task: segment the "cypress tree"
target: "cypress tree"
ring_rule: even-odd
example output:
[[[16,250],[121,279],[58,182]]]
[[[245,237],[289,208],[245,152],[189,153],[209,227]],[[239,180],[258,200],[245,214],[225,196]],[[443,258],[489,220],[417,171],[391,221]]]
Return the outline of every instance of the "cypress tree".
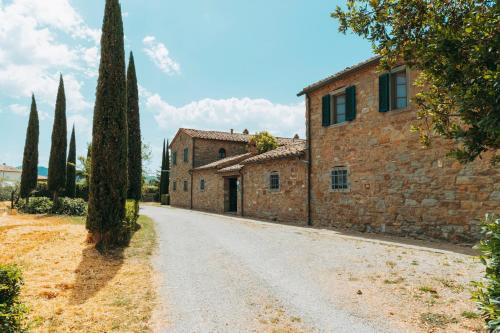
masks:
[[[67,139],[66,108],[66,102],[63,78],[61,74],[60,79],[55,108],[55,114],[51,142],[51,148],[49,161],[48,180],[48,189],[53,195],[54,204],[57,205],[59,201],[59,194],[63,191],[66,184],[66,161]]]
[[[166,166],[165,157],[165,139],[163,143],[162,160],[160,174],[160,182],[159,187],[160,195],[160,199],[161,201],[161,196],[166,193],[165,190],[165,173],[164,171]]]
[[[166,166],[164,170],[165,170],[165,186],[166,190],[165,193],[168,194],[169,194],[170,169],[170,165],[169,146],[169,142],[167,139],[167,142],[165,150],[166,151],[165,156],[165,164]]]
[[[127,110],[128,132],[128,198],[139,201],[141,197],[142,181],[142,151],[139,105],[139,100],[137,79],[133,54],[131,51],[127,73]]]
[[[90,233],[90,239],[96,242],[97,249],[104,250],[117,246],[125,245],[130,234],[124,224],[126,198],[127,194],[128,134],[127,124],[124,38],[122,17],[120,4],[118,0],[106,0],[101,40],[101,54],[93,121],[93,128],[90,187],[87,221],[86,226]]]
[[[67,176],[66,183],[66,196],[70,198],[75,198],[76,192],[76,148],[75,129],[74,125],[73,125],[67,161],[66,178]]]
[[[38,173],[38,153],[39,131],[39,121],[36,103],[34,95],[32,95],[32,99],[31,108],[25,142],[23,158],[22,171],[20,189],[20,194],[22,198],[26,198],[27,203],[32,190],[36,189]]]

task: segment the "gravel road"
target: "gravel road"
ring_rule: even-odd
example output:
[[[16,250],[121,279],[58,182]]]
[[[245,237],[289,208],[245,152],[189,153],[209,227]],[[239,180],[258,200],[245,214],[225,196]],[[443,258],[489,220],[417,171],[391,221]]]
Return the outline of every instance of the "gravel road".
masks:
[[[384,318],[383,312],[379,317],[363,316],[363,311],[357,311],[341,305],[346,286],[336,282],[335,276],[345,270],[346,260],[352,261],[354,271],[367,265],[357,258],[378,256],[377,251],[382,252],[386,251],[382,245],[337,235],[333,232],[268,223],[228,216],[223,216],[173,208],[147,206],[142,208],[142,213],[156,221],[159,238],[159,249],[156,264],[160,274],[161,297],[167,312],[166,325],[161,332],[218,332],[357,332],[403,332],[402,327]],[[368,294],[354,290],[349,295],[363,307],[363,298]]]

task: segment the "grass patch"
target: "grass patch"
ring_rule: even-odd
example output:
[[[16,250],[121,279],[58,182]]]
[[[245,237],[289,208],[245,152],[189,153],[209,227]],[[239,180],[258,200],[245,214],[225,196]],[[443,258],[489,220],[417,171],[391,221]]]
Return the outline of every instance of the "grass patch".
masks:
[[[404,282],[404,278],[400,277],[396,278],[398,279],[392,280],[388,279],[384,280],[384,284],[398,284]]]
[[[469,319],[476,319],[480,317],[476,312],[468,311],[464,311],[461,313],[462,317]]]
[[[454,323],[458,323],[458,320],[456,318],[449,316],[445,314],[426,312],[428,313],[425,313],[421,314],[420,318],[422,322],[429,325],[434,327],[438,327],[442,328],[447,326],[449,324]]]
[[[394,269],[396,267],[396,263],[392,261],[388,261],[387,260],[386,265],[392,269]]]
[[[460,293],[464,291],[465,289],[465,287],[457,282],[449,279],[437,278],[436,281],[440,282],[443,286],[451,290],[455,293]]]
[[[436,289],[432,287],[428,286],[422,286],[418,288],[418,290],[425,293],[436,294],[438,293]]]
[[[123,332],[152,332],[149,321],[155,305],[156,294],[153,282],[153,269],[149,258],[157,246],[153,221],[146,217],[141,216],[138,222],[142,227],[133,236],[129,247],[106,255],[99,254],[92,245],[86,244],[85,218],[41,215],[18,215],[3,217],[0,233],[0,262],[21,264],[26,281],[22,291],[22,299],[31,310],[28,320],[34,332],[56,332],[95,333],[116,331]]]

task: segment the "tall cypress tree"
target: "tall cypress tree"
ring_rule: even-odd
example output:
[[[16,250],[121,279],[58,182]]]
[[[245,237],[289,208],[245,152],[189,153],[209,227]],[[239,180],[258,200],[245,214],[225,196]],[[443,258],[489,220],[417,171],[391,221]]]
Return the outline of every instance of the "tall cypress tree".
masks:
[[[61,74],[60,79],[55,108],[55,114],[51,142],[51,148],[49,161],[48,180],[48,189],[53,195],[54,204],[57,205],[59,198],[59,194],[63,191],[66,184],[66,162],[67,140],[66,107],[66,102],[63,78]]]
[[[165,173],[164,171],[166,166],[165,157],[165,139],[163,143],[162,160],[160,174],[160,182],[159,186],[160,198],[161,201],[161,196],[166,193],[165,190]]]
[[[139,201],[141,197],[142,181],[142,151],[139,105],[139,100],[137,79],[133,54],[131,51],[127,73],[127,101],[128,141],[128,198]]]
[[[74,198],[76,194],[76,148],[75,129],[74,125],[73,125],[67,161],[66,178],[66,196],[70,198]]]
[[[31,108],[25,142],[23,158],[22,171],[20,189],[20,195],[28,201],[30,193],[36,188],[38,173],[38,153],[39,131],[39,121],[36,103],[34,95],[32,95],[32,99]]]
[[[101,40],[101,55],[93,121],[90,188],[87,221],[86,226],[95,242],[98,249],[102,250],[121,245],[128,241],[128,234],[124,224],[125,206],[127,194],[128,134],[127,124],[125,58],[123,24],[119,0],[106,0]]]
[[[169,142],[167,139],[167,142],[165,150],[166,151],[165,156],[165,189],[166,187],[165,193],[168,194],[169,194],[170,173],[170,165],[169,146]]]

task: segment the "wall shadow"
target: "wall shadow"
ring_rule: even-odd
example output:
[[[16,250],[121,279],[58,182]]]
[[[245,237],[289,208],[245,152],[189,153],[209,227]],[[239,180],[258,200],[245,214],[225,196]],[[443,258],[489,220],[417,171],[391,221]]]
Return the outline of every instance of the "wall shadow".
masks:
[[[116,275],[122,266],[124,261],[123,248],[116,249],[105,254],[101,254],[96,250],[94,245],[88,245],[82,252],[81,262],[75,271],[75,278],[74,287],[69,300],[70,304],[82,304],[91,298],[109,283]]]

